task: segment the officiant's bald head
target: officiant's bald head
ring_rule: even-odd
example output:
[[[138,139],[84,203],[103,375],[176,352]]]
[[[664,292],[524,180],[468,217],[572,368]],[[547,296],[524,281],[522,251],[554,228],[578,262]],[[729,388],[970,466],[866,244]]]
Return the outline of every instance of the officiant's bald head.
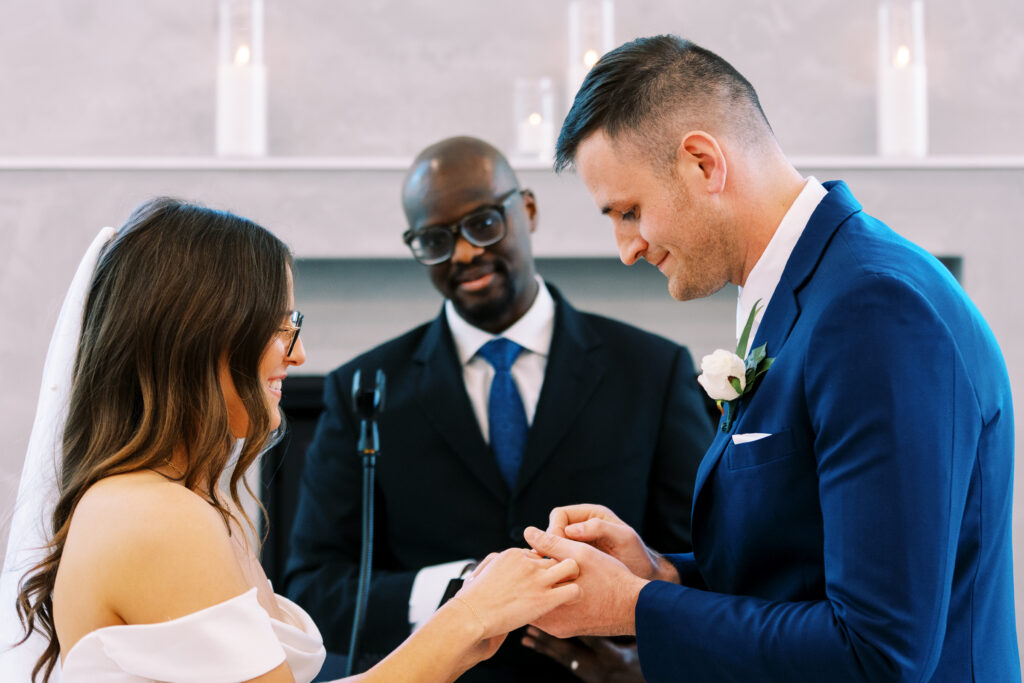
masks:
[[[403,207],[410,225],[414,222],[418,212],[422,211],[424,203],[434,199],[433,193],[446,191],[453,179],[459,179],[464,174],[490,177],[496,187],[518,187],[518,180],[507,159],[497,148],[483,140],[467,136],[458,136],[439,141],[422,150],[415,158],[406,176],[402,193]]]
[[[441,294],[452,302],[460,316],[475,326],[493,333],[501,332],[519,319],[530,307],[538,290],[530,236],[536,228],[537,208],[533,193],[520,187],[518,179],[504,155],[492,145],[477,138],[462,136],[442,140],[429,146],[417,155],[403,183],[402,202],[408,225],[405,240],[418,260],[427,265],[431,281]]]

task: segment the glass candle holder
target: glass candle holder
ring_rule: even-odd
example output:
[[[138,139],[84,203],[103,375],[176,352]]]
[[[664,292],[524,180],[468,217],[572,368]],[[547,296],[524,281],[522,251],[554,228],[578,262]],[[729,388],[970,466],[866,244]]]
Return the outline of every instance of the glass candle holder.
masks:
[[[216,128],[216,151],[219,156],[243,156],[256,157],[266,155],[267,140],[266,123],[266,72],[263,57],[263,0],[219,0],[219,35],[217,77]]]
[[[553,84],[550,78],[539,79],[516,79],[515,84],[514,113],[516,132],[516,154],[522,156],[535,157],[549,162],[553,157],[554,147],[554,121]]]
[[[567,109],[571,107],[577,93],[587,73],[603,54],[614,48],[614,0],[571,0],[568,9],[568,62],[566,86],[567,102]]]
[[[928,139],[927,76],[925,54],[924,23],[924,0],[881,0],[878,10],[878,90],[877,103],[878,153],[883,156],[899,156],[922,157],[927,155]]]

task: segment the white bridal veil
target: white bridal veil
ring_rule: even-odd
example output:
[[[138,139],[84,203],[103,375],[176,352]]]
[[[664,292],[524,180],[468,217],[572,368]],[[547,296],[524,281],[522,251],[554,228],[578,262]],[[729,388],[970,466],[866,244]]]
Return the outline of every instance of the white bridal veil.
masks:
[[[72,371],[82,322],[85,301],[100,252],[116,232],[112,227],[102,229],[87,250],[75,274],[59,315],[45,361],[39,398],[18,491],[0,583],[0,674],[4,682],[28,683],[31,671],[47,644],[42,636],[35,634],[21,646],[11,649],[12,644],[21,639],[23,632],[15,608],[19,582],[26,571],[44,558],[43,548],[50,538],[49,522],[56,500],[60,461],[62,432],[67,413]]]

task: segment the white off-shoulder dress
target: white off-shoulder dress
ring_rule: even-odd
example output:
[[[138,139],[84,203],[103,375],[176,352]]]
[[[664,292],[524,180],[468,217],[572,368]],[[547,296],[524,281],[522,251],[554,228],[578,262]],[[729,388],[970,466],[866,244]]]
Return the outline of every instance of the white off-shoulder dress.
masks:
[[[82,637],[66,655],[61,672],[61,683],[146,683],[154,681],[173,683],[237,683],[268,673],[286,660],[297,683],[309,683],[319,671],[326,655],[321,635],[309,615],[297,605],[280,595],[275,596],[279,606],[299,627],[271,618],[258,602],[256,588],[237,597],[176,619],[156,624],[120,625],[101,628]]]

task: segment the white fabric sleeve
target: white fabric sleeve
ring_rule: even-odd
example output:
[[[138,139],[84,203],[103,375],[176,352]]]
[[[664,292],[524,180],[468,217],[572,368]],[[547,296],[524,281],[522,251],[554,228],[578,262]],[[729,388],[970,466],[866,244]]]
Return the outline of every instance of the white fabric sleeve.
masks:
[[[437,609],[446,588],[451,579],[458,578],[466,568],[472,565],[476,561],[471,559],[466,559],[427,567],[420,570],[415,577],[409,600],[409,620],[412,632],[418,630],[433,614]]]
[[[104,653],[125,672],[153,680],[172,680],[178,683],[229,683],[251,679],[271,671],[285,661],[285,652],[273,628],[268,614],[258,602],[257,591],[253,588],[238,597],[168,622],[101,629],[96,632],[102,643]]]
[[[293,625],[272,619],[272,624],[285,653],[286,658],[296,683],[313,680],[322,667],[326,657],[326,652],[321,635],[311,617],[300,607],[283,596],[275,595],[278,608],[288,616]]]

